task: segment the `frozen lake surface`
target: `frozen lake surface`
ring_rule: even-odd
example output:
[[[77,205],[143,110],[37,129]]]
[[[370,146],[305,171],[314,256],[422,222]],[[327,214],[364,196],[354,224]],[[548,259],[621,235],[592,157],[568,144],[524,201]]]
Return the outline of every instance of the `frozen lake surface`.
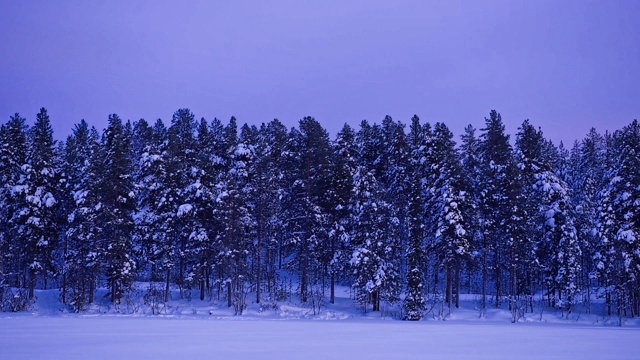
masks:
[[[527,324],[425,321],[417,323],[368,319],[350,320],[240,320],[203,318],[199,319],[101,316],[37,316],[22,314],[17,316],[0,318],[0,358],[13,360],[26,359],[93,359],[254,359],[529,359],[639,359],[640,329],[539,323]]]

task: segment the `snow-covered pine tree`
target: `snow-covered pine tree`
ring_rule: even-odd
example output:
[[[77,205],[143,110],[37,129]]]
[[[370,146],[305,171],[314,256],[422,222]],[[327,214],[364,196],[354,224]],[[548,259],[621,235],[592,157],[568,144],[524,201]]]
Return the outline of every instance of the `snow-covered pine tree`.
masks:
[[[263,123],[255,135],[253,147],[254,151],[254,161],[251,162],[251,167],[248,171],[253,174],[252,178],[253,196],[255,227],[255,237],[251,257],[254,270],[256,293],[256,303],[260,303],[263,297],[264,285],[264,278],[270,276],[265,276],[268,272],[266,262],[267,247],[266,232],[269,216],[269,202],[271,199],[268,188],[270,183],[268,153],[270,149],[268,141],[267,129],[267,125]]]
[[[287,195],[286,231],[289,238],[288,245],[292,252],[292,261],[288,264],[299,271],[301,301],[306,303],[309,299],[313,286],[318,285],[326,279],[330,260],[328,234],[330,230],[330,224],[328,214],[329,201],[325,195],[328,191],[330,183],[330,167],[331,145],[326,131],[313,117],[304,117],[299,124],[299,131],[295,130],[290,131],[288,155],[287,161],[288,165],[290,188]]]
[[[64,263],[64,270],[65,286],[61,290],[63,294],[63,300],[77,312],[82,311],[88,304],[93,303],[97,282],[103,267],[103,258],[104,252],[99,240],[101,236],[100,216],[102,207],[99,194],[101,190],[99,187],[103,169],[103,150],[100,145],[98,131],[94,128],[90,128],[83,119],[74,129],[72,135],[68,137],[65,148],[65,161],[67,165],[67,180],[73,201],[69,210]]]
[[[506,244],[508,239],[507,224],[510,220],[509,205],[510,190],[513,179],[511,172],[513,168],[513,152],[500,115],[493,109],[489,118],[485,118],[485,127],[480,137],[479,151],[481,158],[479,182],[478,184],[481,189],[478,208],[482,233],[481,256],[482,285],[481,308],[486,309],[486,302],[489,278],[491,275],[495,288],[495,306],[499,308],[504,291],[504,277],[502,264],[509,256]]]
[[[24,119],[17,112],[9,121],[0,128],[0,301],[0,310],[8,309],[14,311],[20,311],[28,303],[25,289],[24,262],[20,255],[21,247],[19,241],[20,225],[11,221],[19,207],[21,199],[13,192],[22,177],[22,170],[27,161],[27,133],[28,129]],[[11,293],[4,296],[11,286],[20,290],[17,297]],[[17,307],[5,305],[16,298],[20,300]]]
[[[20,199],[20,208],[13,216],[12,222],[21,227],[18,237],[26,267],[25,277],[27,281],[29,298],[33,298],[36,285],[39,278],[43,281],[46,287],[48,278],[56,275],[57,270],[54,265],[54,252],[58,246],[59,238],[57,224],[58,208],[58,201],[55,196],[58,186],[56,163],[55,143],[53,139],[53,133],[46,109],[41,108],[29,137],[29,150],[27,154],[27,163],[22,167],[23,173],[14,192]]]
[[[153,132],[153,127],[144,119],[140,119],[134,122],[132,128],[132,134],[131,138],[132,144],[132,153],[134,157],[134,163],[138,161],[140,157],[147,147],[152,140],[154,135]],[[138,168],[134,166],[134,171],[137,172]]]
[[[189,176],[190,183],[185,187],[182,200],[192,208],[184,214],[187,226],[190,230],[186,249],[193,275],[193,284],[197,285],[200,300],[204,300],[207,292],[211,290],[211,274],[216,255],[215,242],[215,225],[212,218],[215,205],[214,200],[214,189],[218,182],[219,174],[216,173],[213,152],[216,137],[212,132],[206,119],[202,118],[197,127],[197,135],[193,150],[194,155]]]
[[[150,280],[164,279],[164,288],[162,297],[165,302],[169,300],[169,293],[172,271],[178,266],[178,247],[176,223],[177,219],[176,214],[178,195],[170,168],[170,161],[168,149],[168,132],[162,120],[158,119],[153,126],[151,138],[146,144],[138,162],[138,178],[136,184],[138,191],[138,205],[135,218],[136,226],[136,234],[142,253],[142,259],[149,268]]]
[[[640,125],[636,119],[633,122],[614,134],[614,149],[615,159],[606,190],[609,194],[613,221],[607,224],[608,241],[612,242],[613,248],[609,250],[610,265],[612,268],[608,277],[612,282],[618,315],[638,315],[640,311],[640,210]]]
[[[461,141],[459,150],[461,158],[463,182],[463,186],[469,200],[469,206],[464,209],[464,215],[467,225],[468,237],[473,253],[472,262],[468,263],[466,269],[469,277],[477,279],[479,274],[475,269],[481,268],[479,262],[481,258],[478,250],[481,249],[482,236],[478,205],[480,201],[481,187],[479,183],[480,179],[480,170],[481,160],[479,150],[480,142],[476,135],[476,130],[472,125],[468,125],[461,136]]]
[[[609,133],[605,133],[604,137],[605,145],[603,176],[596,198],[597,204],[597,217],[594,231],[596,235],[596,243],[595,252],[593,258],[595,268],[594,275],[597,279],[598,283],[603,289],[607,311],[607,315],[612,315],[613,302],[615,295],[615,286],[617,277],[615,268],[617,261],[616,257],[617,251],[615,236],[618,223],[614,206],[614,194],[612,190],[611,184],[616,175],[616,166],[617,150],[613,134]]]
[[[104,151],[104,166],[100,183],[100,194],[102,206],[100,217],[102,224],[101,238],[103,242],[103,246],[105,267],[111,301],[115,304],[119,304],[125,294],[131,290],[136,267],[132,238],[133,236],[134,224],[132,215],[136,207],[133,180],[131,133],[127,131],[121,120],[116,114],[111,114],[109,118],[108,126],[103,133],[102,144]]]
[[[351,247],[352,256],[350,261],[353,277],[353,286],[356,292],[356,299],[366,310],[369,303],[373,304],[373,311],[380,311],[381,293],[394,281],[393,276],[397,271],[392,262],[388,261],[392,248],[388,242],[386,231],[389,219],[389,206],[383,199],[380,187],[372,171],[368,171],[365,167],[359,166],[354,177],[354,191],[351,204],[352,222]]]
[[[578,280],[581,269],[581,250],[573,220],[573,207],[567,185],[551,171],[543,171],[536,175],[537,183],[533,186],[539,194],[540,203],[539,212],[539,218],[542,224],[541,240],[538,249],[546,252],[544,262],[546,278],[552,306],[560,306],[570,313],[575,303],[575,296],[579,291]],[[562,298],[566,298],[566,303]]]
[[[239,138],[235,136],[235,121],[231,121],[227,134],[227,139],[229,166],[229,171],[223,178],[223,182],[219,186],[221,190],[216,201],[219,206],[218,216],[223,220],[224,227],[222,231],[223,237],[222,244],[226,267],[226,280],[228,305],[234,307],[236,315],[241,315],[246,306],[246,298],[248,282],[250,276],[248,267],[249,255],[254,236],[255,226],[255,220],[253,216],[252,187],[250,169],[255,158],[254,153],[254,148],[249,138],[248,127],[244,127]]]
[[[255,191],[256,235],[256,244],[254,258],[256,265],[256,280],[257,284],[256,299],[258,303],[262,300],[262,292],[264,285],[271,298],[275,300],[278,277],[278,270],[281,266],[283,240],[284,236],[282,219],[284,210],[283,203],[286,177],[283,170],[284,166],[284,154],[287,137],[287,129],[279,120],[275,119],[265,125],[261,126],[258,137],[256,149],[256,160],[253,164]]]
[[[431,190],[432,197],[428,203],[433,206],[432,213],[431,230],[435,236],[429,247],[435,254],[439,266],[445,273],[445,298],[450,312],[453,305],[454,283],[459,284],[460,268],[463,260],[470,258],[471,250],[464,215],[464,208],[469,207],[467,195],[464,190],[464,185],[461,172],[461,166],[452,133],[443,123],[437,123],[434,128],[433,137],[433,147],[434,159],[427,183]],[[456,297],[458,295],[459,288],[456,288]]]
[[[166,164],[168,177],[166,188],[172,194],[167,199],[172,202],[172,216],[174,223],[172,241],[174,245],[177,257],[176,262],[176,277],[175,282],[180,288],[180,297],[191,299],[193,287],[199,281],[194,266],[196,262],[194,248],[197,248],[198,237],[194,236],[201,228],[196,215],[198,211],[193,196],[193,186],[198,183],[201,172],[197,167],[197,150],[196,127],[194,114],[188,109],[183,108],[177,110],[172,117],[171,125],[168,130],[167,165]]]
[[[409,181],[409,199],[408,214],[409,236],[407,247],[407,282],[405,299],[403,303],[404,319],[414,321],[422,319],[426,306],[424,283],[425,256],[424,251],[424,194],[423,190],[424,174],[422,164],[424,160],[425,140],[418,115],[414,115],[410,126],[409,141],[409,147],[412,151],[408,169]]]
[[[393,237],[397,239],[399,248],[395,254],[403,253],[401,248],[407,248],[409,233],[408,219],[409,193],[410,189],[408,173],[408,169],[411,153],[408,147],[407,138],[404,129],[404,124],[392,121],[391,117],[387,116],[383,121],[382,126],[382,138],[379,142],[382,146],[382,153],[378,161],[379,165],[378,170],[382,177],[379,181],[383,187],[385,196],[384,200],[390,205],[390,224],[395,225],[388,229],[394,232]],[[400,268],[405,270],[407,266],[404,256],[398,258]]]
[[[582,249],[582,267],[583,271],[581,283],[586,287],[585,301],[587,305],[587,312],[591,312],[592,277],[595,269],[593,261],[597,245],[597,234],[594,230],[598,216],[598,207],[597,196],[604,174],[604,157],[606,149],[604,139],[593,127],[584,139],[577,144],[572,151],[572,175],[570,184],[572,191],[572,201],[576,207],[576,216],[575,223]]]
[[[529,120],[525,120],[516,135],[515,159],[517,167],[517,185],[514,190],[518,193],[514,198],[519,212],[512,214],[517,216],[518,221],[515,222],[521,229],[517,236],[512,236],[510,243],[510,268],[512,281],[510,294],[514,305],[516,300],[522,295],[528,296],[527,304],[531,312],[533,304],[531,296],[536,292],[535,286],[540,284],[537,280],[543,276],[543,264],[539,250],[546,248],[539,243],[542,237],[544,222],[540,221],[539,211],[542,204],[542,199],[536,188],[539,174],[546,171],[551,171],[551,160],[544,155],[545,141],[541,131],[530,124]],[[516,317],[514,312],[514,322]]]
[[[380,126],[376,124],[372,125],[366,120],[361,120],[360,127],[356,134],[356,143],[358,147],[357,162],[358,166],[364,166],[368,168],[374,169],[381,154],[382,148],[379,143],[379,139],[381,138],[381,130]]]
[[[330,302],[335,303],[335,286],[336,278],[342,280],[348,276],[348,266],[351,254],[347,251],[349,244],[350,227],[349,206],[353,189],[353,178],[356,168],[357,148],[355,142],[355,131],[346,123],[338,134],[333,144],[333,152],[332,157],[333,173],[332,182],[330,188],[331,204],[330,208],[331,228],[330,235],[332,260],[330,274]]]

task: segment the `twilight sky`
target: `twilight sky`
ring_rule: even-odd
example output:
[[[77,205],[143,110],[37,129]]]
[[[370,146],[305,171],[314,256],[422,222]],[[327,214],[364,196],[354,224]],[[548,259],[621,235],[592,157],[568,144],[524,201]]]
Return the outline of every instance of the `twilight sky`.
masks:
[[[0,124],[18,111],[31,125],[40,107],[47,107],[57,139],[64,139],[81,118],[102,130],[111,112],[129,120],[162,118],[168,126],[174,110],[188,106],[198,118],[219,118],[226,122],[234,114],[240,123],[258,124],[278,118],[289,127],[308,114],[315,117],[329,131],[332,139],[345,122],[357,128],[361,119],[379,123],[387,114],[408,124],[413,113],[432,123],[443,120],[458,137],[469,122],[480,129],[491,108],[500,112],[511,135],[527,117],[555,142],[562,140],[568,145],[585,135],[591,126],[602,131],[618,129],[640,116],[640,0],[433,1],[315,1],[293,0],[269,1],[60,1],[6,0],[0,7]]]

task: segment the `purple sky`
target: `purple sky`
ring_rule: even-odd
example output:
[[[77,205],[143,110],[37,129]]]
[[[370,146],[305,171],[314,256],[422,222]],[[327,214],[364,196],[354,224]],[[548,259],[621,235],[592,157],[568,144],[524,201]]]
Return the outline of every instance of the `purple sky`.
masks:
[[[130,120],[162,118],[168,124],[175,109],[188,106],[198,118],[226,120],[234,114],[241,123],[259,124],[277,117],[290,127],[306,114],[316,117],[334,137],[345,122],[357,127],[361,119],[379,123],[386,114],[407,123],[415,112],[424,121],[446,123],[458,137],[467,123],[482,128],[491,108],[500,112],[511,135],[526,117],[552,140],[571,143],[595,126],[599,131],[618,129],[640,116],[640,0],[432,1],[191,1],[185,2],[143,1],[7,1],[0,6],[0,122],[4,123],[17,111],[31,123],[42,105],[48,109],[57,138],[65,138],[81,117],[102,130],[111,112]]]

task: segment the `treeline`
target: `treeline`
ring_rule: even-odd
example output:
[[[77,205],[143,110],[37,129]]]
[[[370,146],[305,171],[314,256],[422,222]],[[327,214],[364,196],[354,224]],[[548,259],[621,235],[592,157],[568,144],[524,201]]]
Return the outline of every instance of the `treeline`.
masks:
[[[315,118],[306,117],[290,130],[276,119],[259,127],[197,118],[186,108],[175,112],[170,123],[124,122],[114,113],[102,134],[82,119],[65,142],[56,142],[44,107],[30,128],[18,113],[0,128],[0,303],[4,310],[18,311],[28,306],[36,288],[59,287],[62,301],[79,312],[95,301],[96,288],[106,286],[111,301],[117,304],[132,290],[134,280],[150,282],[149,292],[168,302],[171,286],[178,286],[182,297],[222,298],[241,315],[251,294],[256,302],[279,300],[285,287],[282,269],[297,277],[295,292],[303,303],[325,298],[334,303],[336,283],[352,285],[358,303],[377,312],[385,304],[402,304],[404,319],[419,320],[433,301],[442,301],[450,311],[459,304],[461,292],[479,294],[481,308],[508,306],[515,320],[525,312],[534,312],[534,294],[543,294],[546,304],[569,312],[580,302],[591,312],[591,298],[602,295],[608,315],[638,316],[640,312],[640,127],[637,120],[615,133],[599,134],[593,129],[569,150],[551,143],[527,120],[521,124],[512,146],[499,114],[493,110],[480,131],[469,125],[457,144],[447,125],[423,123],[414,115],[408,127],[388,116],[378,125],[363,120],[357,130],[345,125],[333,142]]]

